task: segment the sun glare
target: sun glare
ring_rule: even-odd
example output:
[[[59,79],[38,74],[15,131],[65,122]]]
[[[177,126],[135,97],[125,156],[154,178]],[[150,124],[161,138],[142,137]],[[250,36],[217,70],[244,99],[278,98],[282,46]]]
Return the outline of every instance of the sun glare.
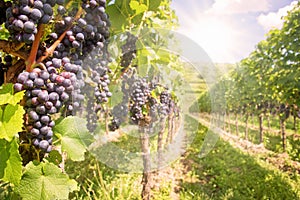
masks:
[[[211,20],[204,21],[199,23],[195,22],[195,28],[197,28],[193,31],[195,35],[193,36],[198,44],[202,46],[207,52],[209,54],[213,53],[216,54],[220,54],[220,56],[229,56],[229,52],[231,51],[231,48],[235,46],[234,43],[234,36],[233,32],[230,28],[230,25],[224,23],[223,21],[215,19],[209,19]]]
[[[236,43],[235,40],[237,36],[237,32],[234,29],[231,24],[224,19],[213,16],[195,14],[192,18],[195,20],[190,20],[188,24],[183,31],[186,35],[190,37],[202,47],[208,54],[210,56],[216,58],[213,60],[217,62],[226,58],[226,60],[230,59],[234,60],[232,53],[236,47]]]

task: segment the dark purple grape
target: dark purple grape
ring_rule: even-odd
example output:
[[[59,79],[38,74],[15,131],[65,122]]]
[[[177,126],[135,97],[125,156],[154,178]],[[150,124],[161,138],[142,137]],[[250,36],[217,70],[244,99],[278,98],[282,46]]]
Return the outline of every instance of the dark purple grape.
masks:
[[[35,137],[32,141],[32,144],[37,147],[39,146],[39,140],[36,138]]]
[[[24,24],[24,31],[27,33],[32,34],[36,29],[35,24],[34,23],[30,21],[26,21]]]
[[[58,75],[53,73],[52,74],[51,73],[49,78],[51,82],[55,82],[55,80]]]
[[[38,73],[34,72],[30,72],[29,77],[30,79],[34,81],[38,76]]]
[[[83,33],[77,33],[76,36],[76,40],[80,41],[84,41],[85,38]]]
[[[49,145],[46,151],[46,153],[50,153],[52,151],[52,147],[53,146]]]
[[[65,90],[66,89],[62,86],[58,86],[58,88],[57,86],[55,91],[59,94],[61,95]]]
[[[33,125],[36,129],[40,129],[42,126],[42,125],[40,121],[36,121]]]
[[[36,78],[34,81],[34,85],[37,87],[41,87],[44,86],[44,80],[40,78]]]
[[[49,34],[50,38],[54,40],[57,40],[58,39],[58,35],[56,33],[53,33]]]
[[[62,106],[62,102],[58,100],[59,101],[55,101],[57,102],[53,105],[58,109],[60,109]]]
[[[40,104],[40,102],[39,102],[37,97],[33,97],[31,100],[31,105],[36,106]]]
[[[31,80],[26,80],[24,84],[24,86],[26,89],[30,89],[33,88],[34,84],[35,83]]]
[[[48,125],[50,127],[54,127],[55,126],[55,122],[54,121],[50,121]]]
[[[75,40],[75,41],[72,42],[72,47],[77,48],[81,47],[80,46],[80,43],[79,42]]]
[[[30,44],[34,42],[33,41],[35,40],[35,35],[31,33],[24,33],[23,35],[23,39],[26,44]]]
[[[37,97],[38,95],[41,91],[41,89],[40,88],[36,88],[31,91],[31,95],[34,97]]]
[[[45,106],[47,109],[51,109],[53,107],[53,103],[49,101],[48,100],[45,104]]]
[[[64,6],[58,6],[58,9],[57,7],[58,14],[63,15],[66,13],[66,10]]]
[[[53,114],[57,113],[58,108],[57,110],[57,108],[53,106],[54,107],[51,107],[48,111],[49,114]]]
[[[38,136],[40,133],[40,131],[36,128],[32,128],[30,132],[33,136]]]
[[[43,6],[43,10],[45,13],[46,14],[52,16],[53,15],[53,11],[52,6],[48,4],[44,4]]]
[[[41,78],[45,81],[49,79],[50,75],[49,74],[47,71],[42,71],[40,75],[40,79]]]
[[[40,128],[40,133],[43,135],[45,135],[49,132],[50,128],[51,127],[46,126],[42,126],[44,127]]]
[[[38,105],[36,108],[36,112],[39,114],[46,114],[46,107],[43,105]]]
[[[55,80],[55,82],[61,85],[62,83],[63,85],[63,81],[65,80],[65,78],[59,75],[58,75]]]
[[[49,95],[49,100],[53,102],[59,99],[59,95],[55,92],[51,92]]]
[[[58,68],[60,68],[62,64],[61,59],[54,58],[52,59],[53,67]]]
[[[40,117],[40,121],[44,124],[48,124],[50,120],[50,117],[48,115],[44,115]]]
[[[21,20],[15,19],[13,22],[13,24],[15,31],[19,31],[23,30],[24,26],[24,24]]]
[[[69,99],[69,95],[65,92],[63,92],[60,96],[60,97],[63,102],[67,102]]]
[[[50,129],[46,135],[46,138],[51,138],[47,141],[51,144],[52,143],[53,131],[51,130]]]
[[[31,8],[27,5],[23,5],[25,6],[21,6],[20,9],[20,13],[27,15],[29,15],[31,12]]]
[[[40,10],[35,8],[33,9],[32,9],[30,14],[30,18],[34,20],[39,20],[42,16],[42,14]]]
[[[82,18],[80,18],[77,22],[79,27],[83,28],[87,25],[86,21]]]
[[[35,1],[34,2],[34,8],[36,8],[40,10],[43,8],[43,2],[42,2],[38,0],[37,0]]]
[[[65,17],[64,16],[64,21],[66,25],[71,25],[71,24],[73,20],[73,18],[69,16]]]
[[[46,90],[42,90],[38,95],[38,100],[41,102],[45,102],[49,100],[49,98],[48,91]]]
[[[71,80],[67,79],[64,79],[62,83],[62,85],[66,88],[72,85],[72,84]]]
[[[23,88],[23,84],[19,83],[15,83],[14,86],[14,91],[17,92],[21,91]]]
[[[48,149],[49,145],[48,141],[46,140],[41,140],[39,143],[39,148],[43,150],[44,151],[46,151]]]
[[[49,15],[46,14],[41,18],[40,23],[44,24],[48,24],[51,20],[53,18]]]
[[[35,111],[30,111],[29,114],[30,119],[34,121],[38,121],[39,120],[39,116],[38,115]]]

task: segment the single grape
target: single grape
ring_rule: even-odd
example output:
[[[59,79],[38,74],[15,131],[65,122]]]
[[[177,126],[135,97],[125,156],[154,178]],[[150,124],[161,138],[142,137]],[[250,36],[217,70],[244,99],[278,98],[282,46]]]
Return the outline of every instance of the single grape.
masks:
[[[41,140],[39,143],[39,148],[45,151],[47,150],[49,146],[49,142],[46,140]]]

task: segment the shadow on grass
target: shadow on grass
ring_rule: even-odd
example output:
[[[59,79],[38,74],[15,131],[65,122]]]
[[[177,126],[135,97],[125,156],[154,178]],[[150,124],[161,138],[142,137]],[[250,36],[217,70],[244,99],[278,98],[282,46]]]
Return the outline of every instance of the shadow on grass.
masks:
[[[186,157],[183,162],[189,165],[188,168],[190,169],[185,180],[181,180],[181,186],[180,197],[185,200],[192,199],[235,199],[239,200],[252,199],[300,199],[299,193],[299,188],[294,188],[300,186],[293,185],[292,181],[278,172],[266,168],[257,163],[254,157],[249,156],[234,148],[228,143],[222,140],[219,140],[214,149],[205,157],[200,159],[198,156],[199,152],[199,146],[203,140],[205,129],[202,127],[196,137],[188,152]]]

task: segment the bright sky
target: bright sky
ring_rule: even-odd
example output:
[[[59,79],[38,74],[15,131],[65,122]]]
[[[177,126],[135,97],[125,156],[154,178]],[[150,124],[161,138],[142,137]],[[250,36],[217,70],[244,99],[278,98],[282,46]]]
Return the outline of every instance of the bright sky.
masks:
[[[207,53],[213,62],[225,63],[235,63],[248,56],[253,51],[256,44],[265,38],[265,34],[273,27],[280,27],[282,23],[281,16],[286,15],[287,11],[291,9],[293,2],[296,3],[298,1],[288,0],[173,0],[172,7],[175,11],[179,19],[180,27],[178,31],[191,39],[200,45]]]

